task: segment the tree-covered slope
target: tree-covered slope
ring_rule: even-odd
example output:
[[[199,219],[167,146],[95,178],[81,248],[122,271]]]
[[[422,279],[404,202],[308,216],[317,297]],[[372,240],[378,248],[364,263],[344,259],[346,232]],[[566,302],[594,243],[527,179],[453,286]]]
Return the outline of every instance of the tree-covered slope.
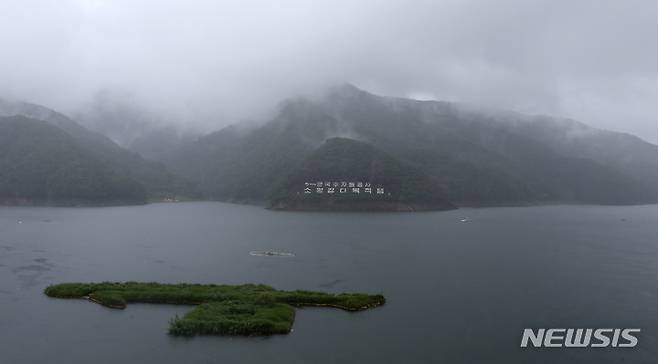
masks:
[[[9,204],[93,204],[144,203],[147,196],[143,186],[131,179],[115,174],[107,165],[91,156],[72,136],[61,130],[42,121],[31,119],[21,116],[0,117],[0,203]]]
[[[317,100],[294,99],[283,103],[276,117],[262,126],[245,129],[234,127],[225,128],[179,150],[167,163],[174,170],[198,182],[206,195],[214,199],[236,201],[266,201],[282,183],[290,180],[290,173],[297,170],[326,140],[336,137],[355,139],[385,153],[403,165],[426,175],[445,199],[460,205],[520,204],[557,202],[576,203],[627,204],[658,202],[658,147],[628,135],[594,129],[581,124],[554,118],[527,116],[511,112],[479,109],[454,103],[402,99],[376,96],[348,85],[332,89],[324,98]],[[345,162],[356,167],[361,161],[357,158],[348,158]]]
[[[286,209],[363,210],[410,210],[449,209],[455,207],[441,196],[446,192],[443,186],[420,170],[400,161],[367,143],[345,138],[333,138],[328,140],[312,153],[296,168],[291,171],[273,190],[269,198],[272,208]]]
[[[222,129],[180,149],[166,164],[175,172],[188,177],[198,183],[203,193],[209,198],[216,200],[239,202],[264,202],[274,186],[314,150],[323,139],[324,129],[332,127],[333,119],[316,111],[312,104],[286,108],[274,119],[263,127],[244,129],[233,126]]]
[[[415,165],[442,181],[448,188],[446,197],[452,201],[473,205],[519,203],[564,202],[618,204],[656,201],[658,194],[658,179],[650,179],[640,171],[652,165],[646,163],[636,168],[625,168],[619,163],[610,163],[598,153],[577,153],[559,143],[573,143],[570,133],[551,139],[539,137],[548,133],[537,132],[533,135],[525,130],[535,119],[519,114],[494,110],[483,110],[459,104],[380,97],[347,85],[332,91],[321,103],[325,112],[349,124],[353,133],[397,157]],[[559,119],[545,118],[540,123],[547,128],[565,130],[565,126]],[[629,155],[614,143],[610,143],[607,155]],[[584,148],[602,142],[595,138],[579,140]],[[589,136],[619,134],[588,128]],[[658,161],[658,150],[654,155]]]
[[[121,147],[105,136],[89,130],[62,114],[42,106],[23,102],[11,102],[0,99],[0,116],[24,115],[29,118],[45,121],[68,134],[89,155],[106,166],[116,175],[131,179],[141,184],[147,192],[149,198],[156,200],[167,197],[198,197],[198,192],[193,183],[168,171],[162,164],[146,160],[137,154]]]

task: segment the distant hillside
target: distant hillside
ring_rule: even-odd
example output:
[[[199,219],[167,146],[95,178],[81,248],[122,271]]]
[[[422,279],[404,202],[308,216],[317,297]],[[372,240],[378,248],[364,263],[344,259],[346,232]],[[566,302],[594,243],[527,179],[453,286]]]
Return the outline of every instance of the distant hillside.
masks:
[[[108,167],[94,158],[67,133],[45,122],[27,118],[22,116],[0,117],[0,204],[42,204],[65,205],[90,204],[138,204],[146,202],[147,194],[143,187],[132,179],[117,175]]]
[[[137,140],[142,152],[163,159],[162,163],[150,161],[119,146],[103,135],[90,131],[62,114],[38,105],[0,100],[0,116],[24,115],[3,119],[1,203],[84,201],[88,203],[132,203],[170,198],[202,198],[224,201],[263,204],[275,209],[318,210],[414,210],[443,209],[455,206],[476,206],[554,203],[625,204],[654,203],[658,201],[658,147],[631,135],[595,129],[573,120],[521,114],[498,110],[485,110],[462,104],[383,97],[370,94],[349,84],[333,89],[319,100],[294,99],[284,102],[273,119],[258,127],[231,126],[182,145],[168,132]]]
[[[305,143],[293,129],[286,130],[285,124],[276,121],[256,130],[244,131],[234,127],[229,127],[201,138],[196,142],[185,146],[172,156],[166,163],[171,170],[196,182],[206,197],[215,200],[246,203],[263,203],[273,187],[283,179],[289,171],[301,162],[316,146]]]
[[[133,180],[142,185],[150,199],[157,200],[170,197],[199,197],[198,192],[194,184],[168,171],[162,164],[146,160],[137,154],[124,149],[103,135],[90,131],[62,114],[39,105],[20,102],[10,102],[0,99],[0,116],[22,115],[33,119],[42,120],[68,134],[75,142],[80,147],[91,157],[112,171],[114,175]]]
[[[546,117],[533,117],[504,111],[480,110],[460,104],[381,97],[347,85],[332,90],[323,99],[316,101],[297,99],[286,101],[275,118],[261,127],[248,130],[230,127],[202,138],[180,149],[167,163],[172,170],[197,182],[205,195],[212,199],[241,202],[274,202],[282,191],[297,191],[302,178],[334,181],[344,178],[337,169],[319,167],[334,161],[321,159],[314,153],[331,149],[334,156],[342,148],[355,148],[354,144],[345,141],[325,143],[329,139],[339,137],[355,140],[390,157],[398,165],[421,174],[431,186],[432,196],[459,205],[481,206],[550,203],[635,204],[658,202],[658,147],[632,136],[595,129],[573,121]],[[355,171],[365,167],[357,156],[343,160],[337,167]]]
[[[290,210],[379,210],[408,211],[446,209],[455,208],[452,204],[443,199],[444,190],[441,185],[421,171],[397,160],[369,144],[345,138],[333,138],[328,140],[312,153],[277,186],[272,191],[268,198],[271,208]]]

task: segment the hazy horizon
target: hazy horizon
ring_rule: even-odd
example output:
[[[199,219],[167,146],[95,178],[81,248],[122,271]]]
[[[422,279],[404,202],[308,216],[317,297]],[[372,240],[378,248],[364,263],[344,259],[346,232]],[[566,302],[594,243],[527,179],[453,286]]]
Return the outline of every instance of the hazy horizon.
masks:
[[[0,97],[42,104],[75,117],[89,112],[100,104],[131,108],[144,114],[147,121],[206,131],[216,130],[244,119],[265,119],[278,103],[290,97],[319,94],[329,86],[348,82],[378,95],[461,102],[528,113],[572,118],[599,128],[631,133],[657,144],[658,48],[651,47],[653,35],[658,33],[658,4],[647,1],[610,2],[580,1],[566,3],[509,1],[466,1],[300,2],[216,2],[138,1],[67,0],[56,2],[30,1],[2,1],[0,11],[7,16],[0,26],[0,37],[4,50],[0,65]]]

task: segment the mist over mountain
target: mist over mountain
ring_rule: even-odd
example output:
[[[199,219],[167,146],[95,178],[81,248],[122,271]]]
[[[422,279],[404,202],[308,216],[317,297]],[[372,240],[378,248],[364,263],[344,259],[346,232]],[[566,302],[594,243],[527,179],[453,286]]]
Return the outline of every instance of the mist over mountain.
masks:
[[[281,185],[286,185],[290,196],[303,190],[298,178],[294,186],[286,182],[302,168],[308,171],[321,167],[321,159],[311,157],[315,151],[325,148],[324,143],[335,137],[354,140],[386,153],[398,163],[421,172],[434,182],[430,197],[438,196],[457,205],[475,205],[543,203],[585,203],[618,204],[646,203],[656,201],[658,176],[655,171],[658,147],[629,135],[595,129],[574,121],[542,116],[528,116],[511,112],[487,110],[447,102],[425,101],[375,96],[349,84],[331,89],[325,97],[314,100],[295,98],[282,103],[278,115],[263,126],[250,130],[229,127],[204,137],[182,148],[166,163],[172,170],[197,182],[204,193],[211,199],[242,202],[267,202],[274,190],[281,194]],[[305,174],[309,180],[331,179],[324,170],[316,176]],[[353,178],[362,177],[365,172],[353,170]],[[339,149],[329,147],[327,159]],[[337,170],[335,179],[348,178]]]
[[[426,101],[378,96],[348,84],[331,88],[322,96],[313,98],[295,97],[282,102],[273,118],[265,123],[230,126],[198,138],[184,138],[173,129],[155,128],[130,142],[130,152],[102,134],[91,131],[64,115],[42,106],[21,102],[0,101],[0,116],[24,115],[30,128],[24,129],[19,118],[6,121],[5,129],[25,140],[34,129],[33,143],[46,155],[52,148],[54,155],[74,155],[78,166],[93,166],[79,175],[94,176],[96,189],[115,191],[109,180],[127,186],[131,180],[150,199],[189,197],[232,202],[261,204],[279,209],[376,210],[409,211],[471,206],[559,203],[624,204],[652,203],[658,200],[658,147],[632,135],[596,129],[574,120],[544,116],[534,116],[458,103]],[[112,120],[133,117],[120,108],[100,111],[95,117],[111,126]],[[5,155],[7,171],[16,170],[22,162],[17,153]],[[47,128],[53,128],[67,136],[39,143]],[[43,200],[51,187],[42,187],[34,199]],[[7,184],[5,190],[11,192],[18,184]],[[10,178],[13,172],[5,172],[4,179]],[[47,122],[32,125],[33,119]],[[37,158],[33,163],[47,163]]]
[[[105,204],[137,204],[146,202],[147,196],[145,189],[137,182],[129,178],[115,174],[109,167],[93,157],[71,135],[56,127],[39,120],[30,119],[23,116],[0,117],[0,204],[44,204],[48,205]]]
[[[653,1],[631,0],[626,2],[583,0],[560,2],[547,0],[395,1],[296,1],[240,3],[227,1],[183,2],[134,1],[130,2],[65,0],[50,2],[25,0],[1,2],[0,11],[5,16],[0,28],[3,56],[0,60],[0,96],[47,105],[78,120],[78,116],[101,91],[130,95],[140,107],[189,127],[191,123],[204,126],[204,131],[216,130],[243,118],[261,119],[281,98],[312,93],[346,80],[380,95],[466,102],[534,114],[565,115],[601,128],[629,132],[657,143],[658,50],[651,46],[658,31],[658,9]]]
[[[133,141],[157,128],[167,128],[169,124],[158,115],[139,105],[137,101],[129,94],[104,90],[94,94],[89,101],[77,109],[72,116],[78,123],[91,130],[102,134],[124,147],[129,146]]]
[[[9,101],[0,99],[0,116],[23,116],[28,119],[39,120],[48,124],[37,128],[43,136],[45,128],[55,129],[57,133],[64,133],[68,137],[58,139],[57,143],[46,144],[56,148],[61,144],[71,145],[82,154],[89,159],[88,163],[108,171],[115,176],[136,182],[145,192],[145,196],[155,200],[180,196],[196,196],[197,192],[193,184],[181,177],[175,175],[170,172],[161,164],[146,160],[134,152],[129,151],[121,147],[104,135],[91,131],[64,115],[43,106],[17,101]],[[20,155],[3,155],[7,164],[20,164]],[[35,136],[32,143],[35,148],[44,148],[44,154],[48,150],[41,142],[40,138]],[[12,124],[5,127],[13,129],[21,124],[15,120]],[[20,135],[28,138],[30,133],[25,132]]]
[[[87,103],[75,110],[73,116],[74,120],[89,130],[102,134],[121,146],[140,155],[147,160],[158,161],[164,156],[178,148],[184,143],[200,136],[201,132],[188,123],[184,123],[162,115],[158,112],[150,110],[142,105],[129,93],[114,92],[105,90],[96,93]]]

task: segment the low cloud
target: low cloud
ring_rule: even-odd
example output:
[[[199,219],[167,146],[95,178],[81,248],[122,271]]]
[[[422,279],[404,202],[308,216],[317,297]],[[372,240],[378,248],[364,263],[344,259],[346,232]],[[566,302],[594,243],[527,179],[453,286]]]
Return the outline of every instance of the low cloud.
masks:
[[[658,3],[651,1],[608,1],[580,0],[570,2],[505,0],[389,1],[181,1],[25,0],[0,2],[0,42],[3,51],[0,60],[0,96],[36,102],[74,114],[90,106],[100,92],[128,95],[131,101],[169,121],[194,128],[212,130],[245,118],[264,118],[283,98],[317,93],[331,85],[348,81],[378,94],[467,102],[531,113],[550,114],[575,118],[595,126],[634,133],[658,143],[658,50],[654,38],[658,31]]]

